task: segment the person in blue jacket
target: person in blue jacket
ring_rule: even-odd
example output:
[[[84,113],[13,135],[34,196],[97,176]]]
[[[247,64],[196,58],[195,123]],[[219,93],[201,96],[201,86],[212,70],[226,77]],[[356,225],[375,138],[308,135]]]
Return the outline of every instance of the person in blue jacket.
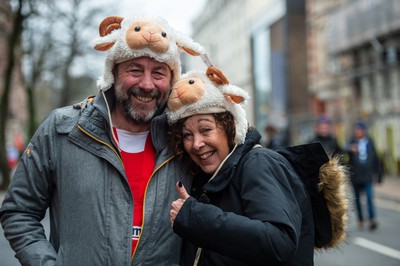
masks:
[[[320,143],[284,148],[277,152],[263,147],[259,144],[261,137],[255,127],[249,127],[243,107],[248,98],[248,94],[240,88],[230,84],[220,70],[210,66],[205,74],[195,71],[188,72],[175,84],[169,97],[167,115],[170,126],[170,148],[181,155],[182,164],[191,164],[193,179],[189,193],[185,188],[188,184],[187,180],[181,180],[175,186],[181,197],[171,203],[170,219],[174,232],[183,238],[181,265],[313,265],[314,248],[334,247],[344,239],[345,233],[347,203],[342,184],[346,172],[335,161],[329,160]],[[334,188],[330,199],[326,190],[327,183]],[[336,213],[329,212],[336,206]]]
[[[377,227],[376,214],[373,191],[373,184],[376,182],[381,182],[382,177],[382,173],[379,161],[374,142],[368,134],[367,125],[364,121],[357,121],[354,126],[354,136],[350,139],[348,148],[349,156],[349,164],[351,172],[351,182],[353,186],[354,195],[358,224],[358,228],[361,229],[364,227],[365,219],[362,209],[361,200],[362,195],[365,194],[367,202],[368,212],[369,229],[374,231]]]

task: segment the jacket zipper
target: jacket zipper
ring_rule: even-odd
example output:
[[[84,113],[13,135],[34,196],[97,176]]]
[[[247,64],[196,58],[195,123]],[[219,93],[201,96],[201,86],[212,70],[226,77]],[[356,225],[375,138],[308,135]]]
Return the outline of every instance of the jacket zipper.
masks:
[[[79,125],[78,124],[78,128],[85,134],[91,138],[102,144],[107,146],[109,148],[115,153],[121,164],[124,168],[124,165],[122,159],[118,153],[112,146],[105,142],[95,137],[85,130]],[[144,197],[143,206],[145,206],[146,201],[146,197],[148,186],[152,178],[157,171],[175,157],[175,155],[172,156],[166,160],[155,169],[149,179],[146,185]],[[142,226],[142,231],[139,237],[137,244],[133,253],[131,257],[131,261],[133,261],[134,256],[139,245],[141,237],[143,232],[145,220],[145,208],[143,208],[142,219],[143,219]]]
[[[78,124],[78,128],[85,134],[91,138],[104,145],[111,149],[115,154],[119,160],[123,168],[124,168],[124,165],[122,159],[117,151],[109,144],[95,137],[85,130],[79,125]]]
[[[142,228],[141,233],[138,240],[137,244],[131,257],[131,261],[133,261],[134,256],[139,245],[141,238],[141,237],[143,234],[145,219],[145,212],[146,196],[148,187],[151,180],[155,173],[162,167],[170,161],[176,156],[174,155],[172,156],[164,161],[164,162],[155,169],[151,175],[146,185],[145,192],[143,200],[143,204],[142,219]]]

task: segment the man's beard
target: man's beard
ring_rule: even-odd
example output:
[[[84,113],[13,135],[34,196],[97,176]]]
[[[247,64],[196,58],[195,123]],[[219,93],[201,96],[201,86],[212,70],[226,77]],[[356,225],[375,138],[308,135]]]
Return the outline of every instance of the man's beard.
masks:
[[[161,99],[161,92],[158,90],[151,90],[150,92],[146,92],[137,87],[129,88],[126,92],[116,83],[115,93],[117,102],[122,106],[125,117],[130,120],[138,124],[145,124],[151,121],[151,119],[158,115],[158,111],[163,108],[167,100],[167,96],[165,99]],[[140,111],[141,105],[136,105],[138,106],[133,105],[130,99],[132,97],[150,97],[156,100],[156,104],[153,109],[148,111],[142,114]]]

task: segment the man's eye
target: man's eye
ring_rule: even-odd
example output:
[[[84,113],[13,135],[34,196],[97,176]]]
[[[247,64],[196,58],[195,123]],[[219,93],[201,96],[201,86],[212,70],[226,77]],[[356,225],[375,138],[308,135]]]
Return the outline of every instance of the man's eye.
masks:
[[[161,71],[156,71],[158,72],[154,72],[154,75],[157,77],[164,77],[165,75],[165,73]]]
[[[143,71],[139,69],[129,69],[128,72],[131,73],[140,73]]]

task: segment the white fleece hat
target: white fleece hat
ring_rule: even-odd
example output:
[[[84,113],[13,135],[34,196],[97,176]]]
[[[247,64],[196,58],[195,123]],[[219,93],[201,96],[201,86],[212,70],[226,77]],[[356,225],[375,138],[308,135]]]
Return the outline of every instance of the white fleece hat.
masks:
[[[167,64],[173,73],[173,84],[180,78],[181,69],[180,54],[183,51],[194,56],[205,54],[204,48],[189,37],[171,28],[163,18],[157,17],[146,17],[124,18],[115,16],[111,16],[104,19],[99,26],[99,31],[100,37],[94,41],[93,46],[97,51],[107,51],[103,76],[101,76],[97,82],[98,88],[105,91],[113,85],[114,81],[114,77],[112,72],[114,65],[128,60],[145,56],[152,58],[160,62]]]
[[[243,105],[247,103],[249,96],[246,91],[234,85],[231,85],[219,70],[212,66],[207,69],[207,74],[197,71],[191,71],[181,76],[181,78],[173,87],[167,103],[167,108],[166,112],[169,125],[175,124],[179,120],[193,115],[200,114],[222,113],[228,111],[233,115],[235,122],[236,135],[235,136],[235,143],[240,144],[244,143],[248,127],[248,123]]]

